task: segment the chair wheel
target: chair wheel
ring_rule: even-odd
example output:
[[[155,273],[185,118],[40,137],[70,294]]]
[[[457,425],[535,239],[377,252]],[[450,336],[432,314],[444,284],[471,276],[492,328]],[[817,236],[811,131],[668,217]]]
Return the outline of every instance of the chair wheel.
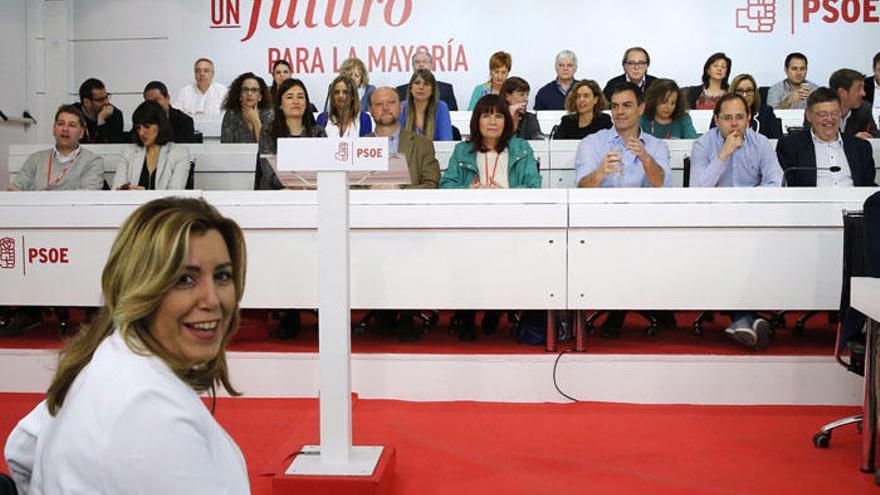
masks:
[[[830,444],[831,438],[831,433],[819,432],[813,436],[812,440],[815,447],[820,448],[828,448]]]
[[[656,326],[648,326],[650,327],[646,328],[645,333],[647,336],[652,337],[657,336],[659,332],[659,328]]]
[[[367,329],[367,325],[366,322],[362,322],[354,327],[353,330],[354,335],[356,335],[360,336],[365,335]]]
[[[65,336],[69,336],[72,332],[72,326],[70,322],[71,321],[65,320],[60,322],[59,323],[59,331],[60,335]]]
[[[805,329],[804,323],[799,321],[795,326],[794,331],[793,330],[794,335],[799,336],[799,337],[804,335]]]
[[[703,330],[701,326],[699,325],[694,325],[693,329],[692,330],[692,334],[696,336],[700,336],[703,335]]]
[[[786,323],[784,316],[780,315],[774,315],[770,321],[770,325],[772,329],[777,329],[785,327]]]

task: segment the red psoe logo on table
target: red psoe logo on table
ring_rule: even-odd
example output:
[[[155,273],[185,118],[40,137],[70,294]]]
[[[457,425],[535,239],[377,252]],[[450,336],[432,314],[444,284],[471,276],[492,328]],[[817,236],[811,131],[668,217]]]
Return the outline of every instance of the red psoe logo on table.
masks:
[[[340,142],[338,146],[337,152],[335,153],[335,157],[337,161],[344,162],[348,162],[350,157],[349,146],[348,142]]]
[[[754,33],[769,33],[773,31],[776,20],[776,0],[746,0],[745,7],[736,9],[736,27],[740,29],[745,29],[749,32]]]
[[[16,252],[15,239],[8,237],[0,238],[0,268],[7,269],[11,269],[15,268],[16,262]]]

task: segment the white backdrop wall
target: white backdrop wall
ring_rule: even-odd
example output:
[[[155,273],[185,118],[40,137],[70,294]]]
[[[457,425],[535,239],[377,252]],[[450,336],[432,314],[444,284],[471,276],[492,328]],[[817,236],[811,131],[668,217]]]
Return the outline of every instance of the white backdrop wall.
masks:
[[[315,102],[322,103],[337,66],[352,50],[369,65],[371,83],[397,85],[408,81],[410,71],[408,56],[420,44],[442,53],[435,71],[439,79],[453,83],[460,107],[466,107],[473,86],[488,79],[488,56],[500,48],[513,54],[513,74],[529,80],[534,90],[553,78],[554,54],[569,48],[579,55],[577,78],[594,78],[601,84],[621,72],[621,54],[627,46],[643,45],[653,58],[649,73],[676,79],[682,85],[698,84],[705,57],[716,51],[724,51],[734,60],[732,73],[751,72],[762,86],[781,80],[783,58],[789,51],[802,51],[810,57],[809,79],[824,84],[831,72],[843,66],[869,72],[872,55],[880,49],[880,0],[682,0],[664,3],[646,0],[581,0],[481,2],[462,0],[143,0],[29,0],[29,4],[66,4],[71,16],[68,97],[74,101],[79,82],[92,75],[104,80],[127,119],[138,102],[142,88],[151,79],[164,80],[173,93],[192,80],[192,61],[204,55],[216,62],[217,80],[226,84],[243,71],[253,71],[271,81],[268,72],[272,58],[289,56],[296,76],[304,79]],[[2,98],[9,98],[12,90],[4,84]],[[28,90],[35,91],[40,84],[31,81]]]

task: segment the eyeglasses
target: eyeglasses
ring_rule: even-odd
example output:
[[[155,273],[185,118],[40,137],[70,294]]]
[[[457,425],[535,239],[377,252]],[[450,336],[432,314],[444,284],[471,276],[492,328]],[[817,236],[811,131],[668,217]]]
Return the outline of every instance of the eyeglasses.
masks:
[[[742,96],[753,94],[757,91],[756,90],[752,88],[748,88],[750,89],[743,89],[737,90],[736,89],[735,94]]]
[[[830,117],[837,119],[841,118],[842,114],[840,111],[834,111],[830,112],[826,111],[820,111],[818,112],[810,112],[814,115],[821,119],[824,119]]]
[[[625,65],[632,68],[633,67],[644,67],[648,65],[648,61],[627,61],[623,64]]]
[[[253,94],[257,94],[260,92],[260,88],[248,87],[241,87],[241,92],[246,94],[249,93]]]
[[[749,117],[745,114],[725,114],[718,116],[720,120],[725,122],[736,121],[745,121]]]
[[[105,95],[99,98],[90,97],[89,99],[95,102],[100,103],[106,102],[110,100],[111,95],[110,93],[106,93]]]

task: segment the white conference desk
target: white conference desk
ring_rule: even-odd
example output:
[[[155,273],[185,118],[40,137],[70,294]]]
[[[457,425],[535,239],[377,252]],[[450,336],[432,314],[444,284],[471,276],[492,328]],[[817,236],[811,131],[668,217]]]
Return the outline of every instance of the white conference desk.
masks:
[[[556,190],[466,191],[352,191],[351,196],[351,300],[353,308],[443,309],[448,308],[565,309],[567,191]],[[17,265],[11,269],[0,269],[0,304],[95,306],[100,304],[100,273],[119,224],[141,203],[162,195],[154,192],[114,191],[106,192],[0,193],[0,239],[10,237],[16,243]],[[187,190],[188,195],[202,196],[239,223],[246,234],[248,253],[248,276],[243,308],[317,308],[316,242],[317,211],[315,191],[204,192]],[[30,248],[67,248],[68,264],[29,263],[27,259]]]
[[[769,309],[832,310],[838,306],[842,260],[842,209],[860,209],[865,198],[877,189],[745,189],[406,191],[352,191],[351,196],[351,299],[353,308],[450,309]],[[12,268],[0,268],[0,304],[95,306],[100,303],[100,271],[119,224],[141,203],[162,194],[153,192],[115,191],[51,193],[0,193],[0,237],[15,241],[16,265]],[[316,195],[314,191],[228,192],[186,191],[188,195],[204,197],[241,224],[248,242],[248,277],[244,308],[316,307]],[[67,248],[68,264],[46,264],[27,260],[31,248]]]
[[[191,159],[195,162],[194,188],[204,190],[252,190],[254,186],[254,176],[256,165],[257,144],[233,144],[205,143],[203,144],[182,144],[189,149]],[[102,145],[82,145],[87,149],[104,157],[105,179],[112,186],[113,176],[118,165],[123,159],[123,150],[130,145],[116,144],[106,144]],[[28,156],[38,151],[52,148],[53,144],[36,145],[9,145],[8,169],[11,177],[21,168]]]
[[[209,143],[205,144],[186,144],[195,163],[195,188],[205,190],[253,190],[257,146],[253,144],[229,144]],[[572,188],[576,186],[574,161],[579,140],[529,141],[539,162],[544,188]],[[672,173],[671,186],[678,187],[683,186],[684,159],[690,155],[694,140],[665,140],[670,152],[670,164]],[[112,185],[112,175],[122,157],[122,151],[126,145],[83,145],[87,148],[105,157],[105,180]],[[37,151],[51,148],[51,144],[37,145],[10,145],[8,165],[11,177],[19,170],[28,156]],[[457,142],[434,142],[435,151],[441,170],[445,170],[453,150]],[[871,139],[876,166],[880,166],[880,139]],[[771,145],[775,147],[775,140],[771,140]]]

